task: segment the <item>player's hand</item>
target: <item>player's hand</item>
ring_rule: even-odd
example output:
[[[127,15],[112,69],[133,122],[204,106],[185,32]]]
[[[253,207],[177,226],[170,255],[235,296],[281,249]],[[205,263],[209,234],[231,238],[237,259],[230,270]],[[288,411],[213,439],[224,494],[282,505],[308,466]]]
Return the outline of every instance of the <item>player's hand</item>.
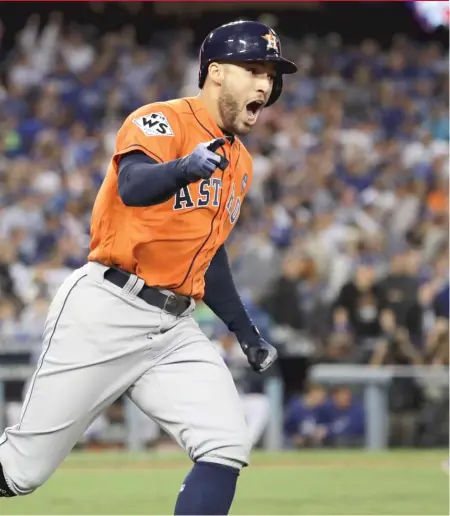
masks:
[[[256,337],[250,342],[244,341],[240,342],[242,350],[247,357],[248,362],[254,371],[258,372],[262,372],[268,369],[276,360],[278,356],[276,348],[263,339],[255,327]]]
[[[186,176],[190,182],[195,182],[201,179],[209,179],[216,169],[218,168],[223,171],[228,165],[228,160],[222,155],[216,152],[221,147],[225,144],[225,138],[218,138],[208,142],[200,143],[194,150],[192,153],[184,158],[184,168]]]

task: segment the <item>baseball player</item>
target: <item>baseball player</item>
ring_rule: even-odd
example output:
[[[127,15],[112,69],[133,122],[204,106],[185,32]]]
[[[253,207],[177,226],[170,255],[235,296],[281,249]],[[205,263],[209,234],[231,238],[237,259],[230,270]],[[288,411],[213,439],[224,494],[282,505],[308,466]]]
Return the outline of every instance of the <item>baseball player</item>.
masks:
[[[99,413],[124,393],[175,439],[195,463],[178,495],[174,514],[228,514],[241,467],[248,465],[251,446],[241,404],[229,370],[215,348],[198,327],[192,316],[196,301],[202,299],[236,336],[252,368],[260,373],[270,367],[277,357],[276,349],[262,339],[245,310],[233,282],[224,245],[239,216],[241,206],[252,181],[252,158],[238,137],[250,133],[263,108],[273,105],[282,92],[282,75],[296,72],[296,65],[282,57],[278,35],[262,22],[241,21],[218,27],[207,36],[200,49],[199,96],[142,106],[127,118],[118,132],[115,150],[92,211],[90,252],[87,264],[70,275],[61,286],[51,304],[43,337],[43,351],[24,402],[19,424],[7,429],[0,439],[0,497],[30,494],[48,479]]]

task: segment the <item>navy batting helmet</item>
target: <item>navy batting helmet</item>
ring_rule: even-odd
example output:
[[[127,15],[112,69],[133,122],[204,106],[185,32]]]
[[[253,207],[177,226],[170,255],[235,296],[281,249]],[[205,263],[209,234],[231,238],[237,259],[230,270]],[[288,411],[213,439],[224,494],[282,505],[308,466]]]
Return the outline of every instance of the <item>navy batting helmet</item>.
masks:
[[[283,83],[281,74],[291,74],[297,72],[297,66],[292,62],[282,57],[280,41],[275,31],[263,23],[251,21],[238,21],[223,25],[213,30],[205,39],[201,47],[199,57],[200,66],[199,75],[199,88],[202,88],[207,76],[209,64],[215,61],[248,62],[260,62],[267,61],[276,64],[276,75],[271,94],[266,106],[273,104],[281,95]]]

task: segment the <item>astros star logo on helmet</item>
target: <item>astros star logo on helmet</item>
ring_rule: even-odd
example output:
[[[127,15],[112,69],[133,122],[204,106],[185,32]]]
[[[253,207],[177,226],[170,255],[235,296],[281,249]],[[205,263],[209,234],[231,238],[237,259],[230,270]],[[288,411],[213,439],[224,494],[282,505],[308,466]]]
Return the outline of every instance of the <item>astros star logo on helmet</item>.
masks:
[[[276,34],[271,30],[269,30],[269,32],[265,35],[261,37],[267,41],[267,50],[272,49],[279,53],[278,38]]]

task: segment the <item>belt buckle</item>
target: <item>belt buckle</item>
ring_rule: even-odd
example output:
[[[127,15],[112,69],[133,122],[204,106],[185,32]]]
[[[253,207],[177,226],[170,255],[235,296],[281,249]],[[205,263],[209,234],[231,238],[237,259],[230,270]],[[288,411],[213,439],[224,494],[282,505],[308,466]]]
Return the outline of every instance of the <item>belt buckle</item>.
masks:
[[[167,296],[165,301],[164,303],[163,310],[164,310],[169,313],[173,313],[177,307],[178,305],[178,301],[177,297],[173,294],[172,294],[168,296]]]

